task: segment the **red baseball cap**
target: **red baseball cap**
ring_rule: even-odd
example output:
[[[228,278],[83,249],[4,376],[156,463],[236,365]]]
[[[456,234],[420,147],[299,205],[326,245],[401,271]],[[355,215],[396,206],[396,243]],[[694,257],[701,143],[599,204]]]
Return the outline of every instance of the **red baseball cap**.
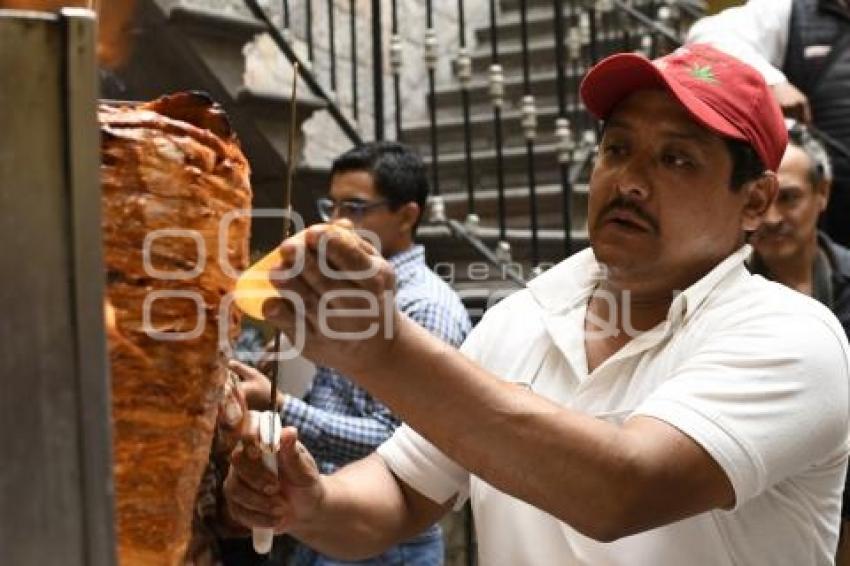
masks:
[[[619,103],[631,94],[639,90],[664,87],[678,100],[697,122],[719,135],[748,142],[760,157],[767,169],[776,171],[784,153],[788,138],[781,109],[760,73],[753,68],[734,57],[705,44],[689,44],[668,55],[651,61],[643,55],[628,53],[615,54],[602,60],[589,71],[581,84],[580,91],[585,106],[598,119],[605,120]]]

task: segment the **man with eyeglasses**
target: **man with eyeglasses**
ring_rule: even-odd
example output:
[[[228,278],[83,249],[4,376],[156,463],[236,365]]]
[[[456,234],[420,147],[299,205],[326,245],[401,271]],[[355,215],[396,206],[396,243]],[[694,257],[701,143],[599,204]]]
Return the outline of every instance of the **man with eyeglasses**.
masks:
[[[469,317],[459,298],[450,287],[426,266],[424,246],[415,244],[414,237],[428,197],[429,187],[422,160],[409,147],[393,142],[375,142],[356,147],[339,156],[332,165],[329,195],[316,201],[322,220],[347,219],[378,248],[393,267],[397,277],[396,305],[404,314],[437,337],[454,347],[459,347],[471,329]],[[301,441],[315,457],[322,473],[327,474],[368,455],[392,435],[401,422],[382,402],[335,370],[327,367],[318,367],[312,383],[303,399],[281,394],[279,398],[281,419],[284,425],[297,427]],[[352,562],[343,562],[323,556],[307,546],[299,545],[294,551],[292,564],[296,566],[348,564],[430,566],[443,563],[444,548],[441,531],[436,524],[374,558]],[[248,405],[263,410],[269,395],[269,382],[263,375],[248,366],[233,362],[231,367],[240,374]]]

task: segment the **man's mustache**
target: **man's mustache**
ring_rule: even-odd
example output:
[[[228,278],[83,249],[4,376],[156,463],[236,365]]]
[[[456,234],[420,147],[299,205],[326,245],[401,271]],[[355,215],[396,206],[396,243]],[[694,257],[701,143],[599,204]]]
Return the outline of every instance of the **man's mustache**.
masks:
[[[655,233],[659,233],[660,229],[658,222],[636,202],[622,196],[618,196],[604,207],[598,216],[597,225],[602,223],[610,213],[617,211],[629,211],[649,225]]]
[[[763,222],[756,232],[756,237],[783,236],[789,236],[793,234],[792,228],[785,222],[768,224]]]

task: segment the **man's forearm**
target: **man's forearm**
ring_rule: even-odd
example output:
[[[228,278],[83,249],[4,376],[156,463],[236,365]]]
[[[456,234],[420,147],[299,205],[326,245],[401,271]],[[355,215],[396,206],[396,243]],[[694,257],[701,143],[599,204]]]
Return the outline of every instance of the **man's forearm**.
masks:
[[[679,508],[671,512],[643,499],[647,492],[663,487],[654,483],[665,475],[651,473],[652,449],[639,434],[564,408],[519,387],[503,382],[413,326],[401,322],[393,353],[387,359],[371,364],[371,370],[356,375],[359,381],[385,402],[404,420],[461,465],[494,486],[558,517],[593,538],[608,539],[655,526],[700,510],[705,501],[694,501],[694,509]],[[691,493],[676,493],[677,486],[670,484],[668,496],[693,500]]]
[[[441,506],[428,500],[397,481],[378,456],[374,454],[341,470],[330,476],[323,476],[322,480],[325,485],[325,496],[317,512],[306,522],[299,525],[291,534],[303,542],[323,553],[340,559],[355,560],[375,556],[389,547],[422,531],[437,520],[448,510],[448,506]]]

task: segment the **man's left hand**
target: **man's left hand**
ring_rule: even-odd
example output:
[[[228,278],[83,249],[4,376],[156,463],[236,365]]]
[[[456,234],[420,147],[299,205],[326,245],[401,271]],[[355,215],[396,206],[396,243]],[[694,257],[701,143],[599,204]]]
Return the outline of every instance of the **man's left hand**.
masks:
[[[370,243],[358,236],[346,222],[315,225],[282,243],[282,256],[286,258],[280,270],[295,270],[293,277],[273,281],[282,295],[281,299],[266,302],[265,317],[285,333],[296,348],[300,348],[304,356],[316,362],[350,374],[357,374],[382,357],[390,354],[402,319],[394,305],[395,277],[391,266]],[[303,258],[303,266],[296,271],[296,258]]]

